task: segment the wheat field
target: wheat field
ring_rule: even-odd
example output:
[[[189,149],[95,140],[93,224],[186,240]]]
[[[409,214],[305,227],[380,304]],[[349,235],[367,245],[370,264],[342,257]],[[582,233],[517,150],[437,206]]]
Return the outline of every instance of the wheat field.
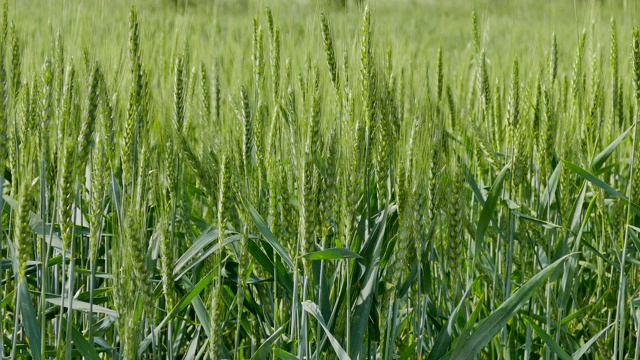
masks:
[[[640,111],[640,3],[622,1],[406,1],[376,0],[335,4],[330,1],[118,0],[109,3],[84,0],[3,1],[0,29],[0,358],[22,359],[640,359],[640,153],[637,124]]]

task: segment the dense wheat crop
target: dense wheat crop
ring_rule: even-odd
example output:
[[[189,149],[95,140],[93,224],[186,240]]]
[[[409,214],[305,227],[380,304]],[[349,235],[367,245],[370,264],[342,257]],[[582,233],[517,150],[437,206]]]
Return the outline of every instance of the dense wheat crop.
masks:
[[[3,1],[0,30],[0,357],[44,359],[572,359],[636,359],[640,358],[640,148],[637,125],[640,108],[640,6],[633,2],[589,1],[374,1],[340,7],[319,1],[61,1],[34,2]]]

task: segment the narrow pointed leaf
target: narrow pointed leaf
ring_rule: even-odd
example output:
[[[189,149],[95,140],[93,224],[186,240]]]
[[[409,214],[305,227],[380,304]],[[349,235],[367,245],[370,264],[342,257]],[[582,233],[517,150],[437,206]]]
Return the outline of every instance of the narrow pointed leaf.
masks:
[[[186,263],[199,253],[208,245],[212,242],[218,239],[219,232],[217,229],[212,231],[207,231],[194,240],[189,248],[176,262],[174,266],[173,275],[177,274]]]
[[[597,340],[601,335],[605,333],[608,329],[614,325],[614,323],[611,324],[600,331],[595,335],[575,352],[574,353],[571,357],[573,360],[577,360],[582,359],[583,356]]]
[[[82,333],[74,327],[72,327],[72,340],[74,344],[84,359],[91,360],[100,360],[100,356],[91,344],[84,337]],[[62,318],[63,327],[67,328],[66,327],[67,320]]]
[[[565,352],[557,342],[551,338],[549,334],[532,320],[529,318],[525,317],[526,321],[532,328],[535,332],[547,345],[553,352],[556,355],[561,359],[566,360],[570,360],[573,358],[569,354]]]
[[[352,334],[364,334],[367,328],[373,303],[373,297],[377,290],[377,285],[379,280],[380,262],[381,252],[385,235],[388,214],[396,210],[388,207],[382,214],[377,221],[379,226],[370,236],[367,242],[372,242],[372,250],[364,255],[368,262],[364,266],[365,270],[361,282],[353,311],[352,324],[351,328]],[[351,357],[356,359],[362,357],[363,342],[360,336],[353,336],[348,340],[350,344],[349,348]]]
[[[41,359],[41,337],[40,322],[37,320],[35,310],[33,306],[27,286],[26,279],[20,283],[18,290],[20,294],[20,308],[25,331],[27,336],[32,358],[35,359]]]
[[[181,257],[176,263],[172,272],[175,280],[179,280],[190,270],[206,259],[212,254],[220,250],[220,244],[216,243],[203,253],[196,258],[189,262],[196,254],[189,255],[185,252]],[[240,239],[240,237],[237,233],[226,238],[222,243],[222,248]]]
[[[302,303],[303,309],[314,317],[318,322],[325,332],[339,360],[350,360],[350,358],[333,335],[332,335],[325,322],[318,306],[314,303],[308,300]]]
[[[600,153],[594,158],[591,167],[593,170],[597,172],[611,155],[613,152],[627,135],[628,135],[635,125],[635,124],[630,127],[623,133],[611,143]]]
[[[315,252],[305,254],[303,257],[309,260],[328,260],[345,259],[352,258],[363,259],[359,254],[355,253],[348,249],[344,248],[331,248]]]
[[[255,241],[247,241],[247,246],[249,254],[261,265],[266,273],[273,274],[275,268],[277,282],[291,297],[293,294],[293,280],[291,274],[286,269],[280,259],[277,259],[275,264],[270,258]],[[263,241],[265,248],[269,247],[268,242],[265,246]]]
[[[299,360],[298,358],[286,351],[281,349],[276,349],[275,354],[277,358],[284,360]]]
[[[619,192],[591,173],[584,169],[572,163],[565,160],[562,160],[566,166],[577,174],[584,179],[603,190],[612,196],[620,199],[627,204],[631,206],[632,210],[638,214],[640,214],[640,206],[631,202],[628,198]]]
[[[549,180],[541,199],[540,204],[538,208],[538,214],[546,214],[547,209],[550,207],[552,201],[558,185],[563,166],[562,167],[562,163],[558,163],[555,168]]]
[[[470,359],[476,356],[493,338],[507,323],[512,316],[525,304],[546,281],[553,273],[559,265],[565,261],[570,255],[566,255],[542,270],[528,281],[510,297],[503,303],[487,318],[482,323],[469,337],[459,341],[451,356],[452,359]]]
[[[196,358],[197,351],[199,346],[199,333],[200,333],[199,329],[198,329],[193,337],[185,355],[184,360],[192,360]]]
[[[268,358],[271,353],[273,344],[281,335],[284,332],[286,325],[283,325],[272,334],[268,339],[263,342],[251,358],[251,360],[260,360]]]
[[[67,309],[69,306],[69,300],[65,299],[63,304],[63,298],[60,296],[46,296],[45,301],[49,303],[53,304],[57,306],[63,306]],[[87,313],[89,313],[91,307],[90,303],[74,299],[72,305],[72,309],[75,310]],[[118,317],[118,312],[114,310],[101,306],[94,304],[92,309],[93,313],[101,313],[109,316]]]
[[[151,343],[153,336],[157,336],[167,322],[174,318],[176,315],[187,307],[197,295],[201,293],[204,289],[212,280],[215,272],[211,271],[194,286],[190,288],[189,292],[181,298],[171,311],[165,317],[154,329],[154,331],[145,338],[140,344],[138,351],[138,355],[142,354]],[[205,325],[209,327],[209,324]]]
[[[295,266],[290,256],[286,250],[279,242],[275,236],[268,227],[266,223],[258,213],[254,207],[247,201],[243,199],[244,206],[248,210],[251,217],[254,223],[258,229],[260,233],[264,236],[267,241],[280,256],[285,264],[292,270]]]
[[[477,277],[472,283],[468,285],[466,290],[455,309],[453,310],[448,319],[446,325],[441,329],[436,338],[435,342],[427,359],[428,360],[436,360],[445,356],[450,345],[454,330],[455,320],[467,297],[470,293],[471,288],[482,279]]]
[[[406,348],[398,359],[399,360],[407,360],[413,358],[415,349],[416,348],[418,343],[414,341]]]
[[[522,219],[544,227],[549,229],[554,228],[562,228],[561,226],[556,224],[552,223],[532,217],[521,213],[515,210],[514,209],[513,214],[516,216]]]
[[[485,235],[492,218],[493,213],[500,198],[504,181],[509,171],[510,163],[503,168],[492,186],[482,210],[479,219],[476,232],[475,255],[477,255],[482,247]]]

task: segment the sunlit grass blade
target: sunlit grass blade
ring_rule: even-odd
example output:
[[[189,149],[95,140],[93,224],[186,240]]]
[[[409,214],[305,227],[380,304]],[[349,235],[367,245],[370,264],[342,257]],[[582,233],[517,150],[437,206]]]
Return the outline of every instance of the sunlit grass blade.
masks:
[[[31,297],[28,290],[26,279],[20,282],[18,289],[19,293],[19,307],[30,350],[30,354],[33,359],[41,359],[41,338],[40,323],[37,318],[36,313],[31,300]]]
[[[281,349],[276,349],[275,353],[278,359],[287,360],[299,360],[298,358],[288,352],[285,351]]]
[[[466,320],[465,326],[461,331],[460,335],[455,340],[453,344],[453,348],[443,357],[440,359],[446,360],[451,358],[451,354],[456,350],[457,345],[459,342],[469,338],[473,330],[477,320],[484,309],[485,300],[482,296],[476,303],[472,312]],[[481,325],[484,320],[480,320],[479,322]]]
[[[272,333],[270,337],[264,341],[256,351],[251,358],[253,360],[260,360],[265,359],[271,354],[272,348],[273,343],[279,339],[279,338],[286,329],[286,324],[285,324]]]
[[[276,263],[274,264],[270,257],[265,253],[255,241],[248,241],[247,244],[249,253],[262,267],[266,273],[271,274],[275,271],[277,277],[276,281],[289,295],[293,295],[294,282],[290,273],[289,273],[280,259],[276,259]]]
[[[550,206],[553,199],[553,197],[556,193],[563,167],[561,162],[555,168],[551,176],[545,189],[539,204],[538,209],[538,214],[546,214],[547,210]]]
[[[331,333],[327,326],[317,305],[308,299],[301,304],[304,310],[313,316],[320,325],[325,332],[336,354],[340,360],[350,360],[350,358],[344,350],[339,343]]]
[[[491,221],[495,209],[500,199],[505,178],[506,178],[510,168],[510,162],[504,166],[494,182],[488,195],[479,218],[475,236],[475,248],[473,254],[477,257],[483,247],[484,239],[487,230]]]
[[[444,327],[441,329],[436,338],[433,346],[427,360],[435,360],[440,359],[445,356],[453,338],[455,322],[459,312],[470,293],[471,288],[481,280],[480,278],[476,278],[467,288],[461,298],[458,304],[451,313]]]
[[[365,265],[364,275],[361,279],[359,291],[353,312],[351,327],[352,334],[364,334],[368,324],[373,302],[373,298],[377,290],[377,286],[379,267],[379,261],[381,254],[386,228],[387,221],[386,220],[391,209],[387,208],[383,212],[379,219],[379,227],[372,235],[372,239],[368,240],[372,242],[371,252],[362,257],[368,260]],[[352,358],[359,358],[364,345],[359,336],[352,336],[349,340],[349,356]]]
[[[418,344],[418,343],[414,341],[404,350],[398,359],[399,360],[404,360],[411,359],[414,355],[415,357],[415,350]]]
[[[190,287],[189,292],[182,297],[171,310],[155,328],[153,333],[149,334],[141,343],[138,349],[139,354],[143,353],[151,343],[153,336],[158,336],[158,334],[166,324],[169,321],[186,308],[210,283],[215,275],[213,271],[212,271],[205,276],[194,286]],[[203,326],[209,326],[208,322],[207,324],[203,324]]]
[[[535,332],[547,345],[552,350],[555,355],[564,360],[572,360],[572,357],[562,349],[560,345],[552,339],[550,335],[545,332],[540,326],[538,326],[536,322],[525,316],[526,321],[532,328]]]
[[[289,254],[280,243],[275,236],[268,227],[266,223],[258,213],[254,207],[245,199],[243,199],[243,203],[245,207],[249,213],[254,223],[260,232],[274,249],[282,259],[285,265],[292,269],[295,266]]]
[[[577,268],[577,260],[573,257],[568,260],[562,275],[562,279],[560,283],[559,292],[559,304],[564,309],[569,301],[575,280],[574,275]],[[576,227],[583,213],[584,212],[584,219],[572,242],[573,248],[568,251],[574,252],[574,253],[579,251],[583,234],[587,225],[587,220],[594,209],[597,198],[595,195],[589,204],[587,210],[583,212],[582,203],[586,190],[583,188],[581,195],[576,205],[574,216]],[[568,237],[565,237],[567,244],[565,244],[568,248]],[[565,311],[569,311],[569,309],[565,309]]]
[[[562,226],[549,222],[532,217],[521,213],[519,211],[513,210],[513,214],[517,217],[535,224],[544,227],[548,229],[558,228],[562,228]]]
[[[208,258],[214,253],[220,251],[220,245],[224,247],[238,241],[241,237],[237,234],[233,234],[225,239],[222,243],[216,243],[206,251],[200,254],[197,252],[192,250],[194,246],[203,248],[214,240],[209,237],[202,238],[200,243],[195,244],[177,260],[173,270],[174,279],[178,280],[193,268],[200,264]],[[215,239],[218,238],[216,234]],[[198,249],[199,252],[202,249]]]
[[[101,358],[97,351],[94,348],[84,337],[82,333],[74,327],[72,327],[72,340],[74,344],[84,359],[91,360],[100,360]],[[66,319],[62,319],[64,328],[66,326]]]
[[[208,245],[212,243],[217,240],[220,232],[216,229],[215,230],[207,229],[207,231],[203,232],[198,238],[194,240],[188,250],[184,252],[176,262],[173,271],[174,275],[180,272],[181,268],[187,263],[195,256],[199,253]]]
[[[57,306],[69,307],[68,299],[64,299],[59,296],[48,296],[44,299],[48,302]],[[117,318],[118,316],[118,312],[114,310],[101,306],[93,304],[93,313],[100,313]],[[88,313],[92,304],[74,299],[72,306],[73,310],[75,310]]]
[[[612,196],[620,199],[630,206],[635,213],[640,215],[640,206],[631,202],[628,198],[619,192],[591,173],[584,169],[572,163],[565,160],[562,160],[565,165],[566,166],[581,177],[599,188],[603,190]]]
[[[591,165],[591,169],[596,172],[602,168],[603,164],[607,161],[614,151],[626,137],[635,126],[635,124],[630,127],[617,138],[610,144],[601,152],[597,155],[594,158]]]
[[[577,350],[572,354],[571,358],[574,360],[578,360],[583,358],[584,354],[586,354],[594,343],[596,342],[598,338],[610,329],[614,324],[611,324],[601,330],[590,339]]]
[[[344,248],[331,248],[323,250],[306,254],[302,256],[307,259],[312,261],[319,260],[329,260],[348,259],[352,258],[359,259],[363,259],[359,254],[355,253],[348,249]]]
[[[196,336],[194,336],[192,340],[187,349],[184,360],[195,360],[197,355],[198,347],[198,341],[200,330],[196,330]]]
[[[451,356],[452,359],[465,358],[472,358],[478,354],[487,343],[506,325],[509,320],[535,293],[546,281],[553,273],[557,267],[572,255],[566,255],[545,268],[530,279],[519,289],[504,302],[493,312],[482,323],[468,338],[459,341]]]

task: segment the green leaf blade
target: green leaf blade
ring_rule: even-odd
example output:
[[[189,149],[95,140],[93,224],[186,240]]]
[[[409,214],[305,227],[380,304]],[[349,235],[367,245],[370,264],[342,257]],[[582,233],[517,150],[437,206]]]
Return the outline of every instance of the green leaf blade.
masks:
[[[362,259],[362,256],[348,249],[344,248],[332,248],[314,252],[308,253],[302,256],[305,258],[312,261],[321,260],[332,260],[349,259],[353,258],[358,259]]]
[[[451,356],[454,359],[470,359],[477,355],[506,324],[509,320],[529,299],[547,280],[551,276],[558,266],[566,260],[570,255],[566,255],[539,272],[528,281],[510,297],[503,303],[487,318],[482,323],[468,338],[459,341]]]

